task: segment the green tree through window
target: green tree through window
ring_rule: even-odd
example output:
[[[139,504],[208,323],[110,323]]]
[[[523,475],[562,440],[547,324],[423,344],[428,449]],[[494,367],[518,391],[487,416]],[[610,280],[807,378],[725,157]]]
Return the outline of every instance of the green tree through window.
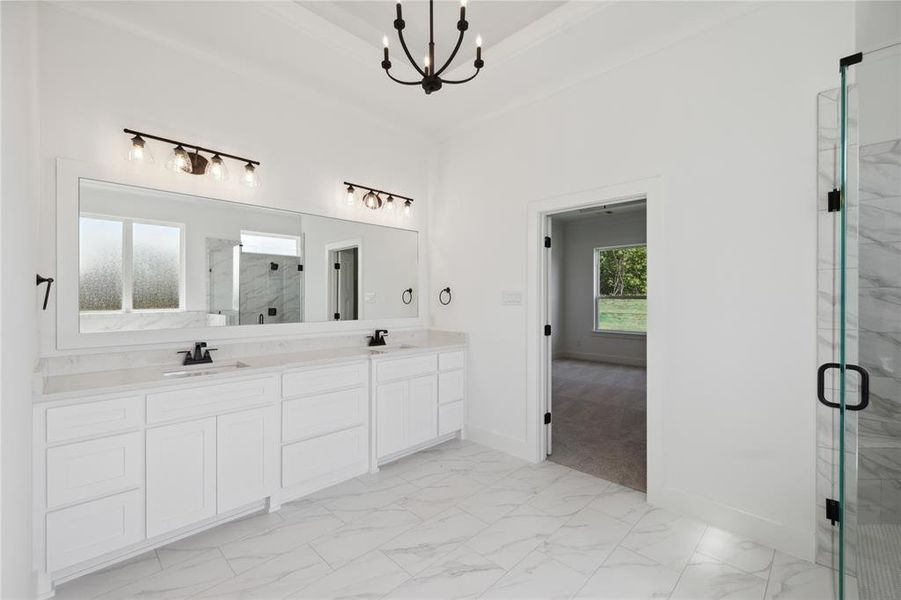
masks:
[[[595,248],[595,330],[602,331],[646,332],[647,286],[647,258],[645,245],[632,247],[608,248]]]

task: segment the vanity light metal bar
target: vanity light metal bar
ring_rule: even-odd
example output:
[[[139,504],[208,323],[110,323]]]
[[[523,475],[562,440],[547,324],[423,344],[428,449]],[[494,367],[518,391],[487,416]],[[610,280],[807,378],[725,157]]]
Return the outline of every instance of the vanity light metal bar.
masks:
[[[124,132],[132,137],[132,147],[127,157],[134,162],[149,163],[154,161],[148,150],[145,150],[144,138],[170,144],[174,146],[173,154],[166,166],[174,171],[200,175],[208,173],[217,181],[225,181],[228,177],[227,170],[222,160],[223,157],[232,159],[245,163],[245,171],[242,181],[250,187],[258,187],[260,183],[259,177],[255,171],[256,167],[261,165],[259,161],[189,143],[125,128]],[[202,152],[214,155],[209,160],[200,154]],[[191,154],[185,148],[194,149]]]
[[[409,215],[411,211],[414,199],[409,197],[364,185],[343,181],[344,185],[347,186],[347,205],[352,206],[356,200],[354,195],[356,188],[367,191],[362,200],[364,205],[374,211],[383,207],[390,212],[394,210],[395,199],[399,199],[404,200],[404,214]],[[387,199],[383,201],[381,197],[383,194],[387,195]]]

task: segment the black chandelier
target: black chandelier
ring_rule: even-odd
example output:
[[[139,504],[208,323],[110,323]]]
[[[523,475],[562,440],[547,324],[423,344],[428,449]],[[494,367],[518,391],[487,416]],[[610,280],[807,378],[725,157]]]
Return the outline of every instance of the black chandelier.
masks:
[[[457,54],[469,25],[465,18],[466,8],[466,0],[461,0],[460,17],[457,23],[459,37],[449,57],[440,69],[436,69],[434,35],[434,0],[429,0],[429,37],[428,52],[425,58],[424,67],[420,67],[412,56],[404,40],[403,31],[405,27],[405,22],[402,17],[402,8],[399,0],[396,5],[396,18],[394,22],[394,27],[397,31],[400,43],[406,56],[414,68],[423,78],[418,81],[403,81],[394,77],[390,72],[392,64],[389,59],[388,38],[384,36],[384,57],[381,65],[390,79],[404,85],[420,85],[427,94],[440,90],[443,84],[462,84],[470,81],[477,76],[484,65],[481,55],[481,37],[477,38],[476,58],[473,64],[476,70],[474,74],[467,78],[460,80],[450,80],[441,78],[441,74],[447,69]]]

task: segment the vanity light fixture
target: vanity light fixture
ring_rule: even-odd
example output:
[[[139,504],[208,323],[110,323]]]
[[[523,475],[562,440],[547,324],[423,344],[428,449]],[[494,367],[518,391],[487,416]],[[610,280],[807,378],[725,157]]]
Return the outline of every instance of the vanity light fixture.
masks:
[[[441,89],[443,84],[460,84],[469,82],[477,76],[484,65],[481,53],[482,49],[482,38],[478,36],[476,42],[476,57],[474,61],[475,73],[467,78],[456,80],[443,79],[441,75],[451,64],[459,51],[465,34],[469,27],[466,17],[466,0],[461,0],[460,14],[457,26],[459,37],[450,55],[441,67],[436,70],[434,34],[434,0],[429,0],[429,36],[428,51],[423,62],[424,66],[420,67],[413,58],[404,39],[403,32],[406,23],[402,17],[402,3],[398,0],[396,7],[396,18],[393,25],[397,32],[400,43],[405,55],[412,66],[421,77],[419,81],[405,81],[395,78],[390,72],[392,64],[389,58],[389,45],[387,36],[383,36],[384,51],[381,65],[390,79],[395,82],[404,85],[417,85],[422,87],[427,95]]]
[[[127,155],[127,160],[141,164],[151,164],[155,162],[152,154],[146,146],[145,140],[139,135],[135,135],[131,140],[131,146]]]
[[[136,131],[125,128],[124,132],[132,136],[130,149],[127,157],[129,161],[144,164],[153,163],[152,155],[146,145],[145,138],[173,145],[173,151],[166,164],[167,168],[176,172],[197,175],[208,175],[216,181],[222,182],[228,180],[228,170],[223,159],[228,158],[245,163],[245,169],[240,181],[252,189],[261,186],[261,180],[256,170],[261,162],[200,146]],[[213,158],[209,159],[201,153],[211,154]],[[192,149],[190,153],[186,148]]]
[[[388,212],[394,213],[396,208],[397,199],[404,200],[404,205],[403,214],[405,217],[411,215],[413,199],[394,193],[369,187],[351,183],[345,181],[346,191],[345,202],[347,206],[352,207],[356,201],[355,197],[356,187],[366,191],[362,198],[362,202],[365,207],[373,210],[384,209]],[[388,195],[384,201],[382,195]]]

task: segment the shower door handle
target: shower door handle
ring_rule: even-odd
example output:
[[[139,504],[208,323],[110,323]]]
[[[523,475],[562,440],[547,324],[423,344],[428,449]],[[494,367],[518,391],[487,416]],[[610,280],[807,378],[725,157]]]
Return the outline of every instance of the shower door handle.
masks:
[[[846,364],[845,369],[857,372],[860,376],[860,403],[853,405],[845,404],[846,410],[853,411],[859,411],[865,409],[869,403],[869,374],[866,369],[858,365]],[[840,403],[828,401],[825,396],[825,375],[828,370],[835,368],[841,368],[840,363],[825,363],[819,367],[817,377],[817,390],[818,400],[823,404],[832,408],[840,408]]]

